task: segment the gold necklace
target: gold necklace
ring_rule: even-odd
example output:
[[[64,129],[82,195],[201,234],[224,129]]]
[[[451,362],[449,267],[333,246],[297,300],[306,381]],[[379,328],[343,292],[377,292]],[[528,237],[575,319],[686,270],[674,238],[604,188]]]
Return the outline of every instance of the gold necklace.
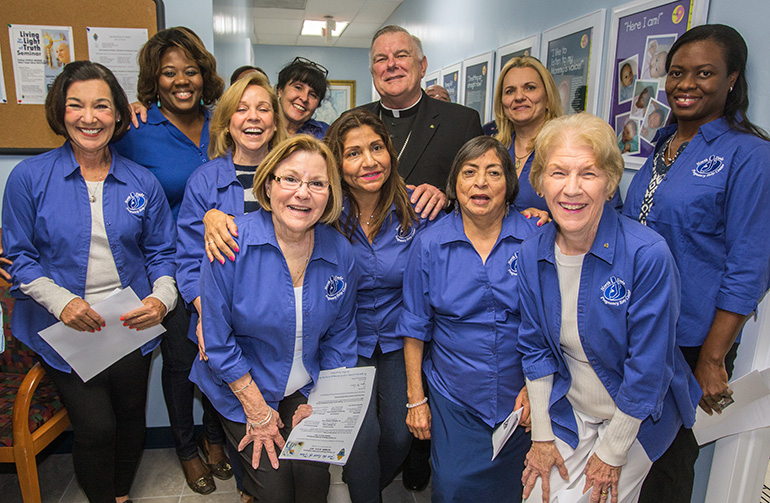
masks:
[[[298,272],[297,276],[291,273],[292,281],[294,286],[298,286],[297,284],[304,274],[309,263],[309,259],[313,248],[314,236],[315,235],[311,234],[307,253],[305,261],[303,266]]]
[[[677,159],[679,153],[678,149],[676,153],[672,158],[671,153],[671,146],[678,133],[677,130],[674,135],[672,135],[667,143],[666,148],[664,152],[665,161],[667,165],[671,164]]]
[[[527,159],[528,157],[532,152],[532,150],[531,150],[527,152],[523,156],[519,157],[514,154],[515,160],[515,168],[517,172],[518,173],[523,162],[523,161]]]

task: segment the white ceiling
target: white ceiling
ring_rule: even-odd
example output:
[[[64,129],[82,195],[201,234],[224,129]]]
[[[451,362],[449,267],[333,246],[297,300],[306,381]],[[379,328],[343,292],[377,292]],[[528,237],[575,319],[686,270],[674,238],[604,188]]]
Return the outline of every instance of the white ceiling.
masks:
[[[374,33],[381,27],[403,0],[213,0],[214,37],[240,39],[248,36],[254,44],[302,46],[322,46],[368,48]],[[324,20],[324,16],[332,16],[335,21],[348,21],[349,23],[344,32],[327,44],[322,37],[300,36],[304,19]]]

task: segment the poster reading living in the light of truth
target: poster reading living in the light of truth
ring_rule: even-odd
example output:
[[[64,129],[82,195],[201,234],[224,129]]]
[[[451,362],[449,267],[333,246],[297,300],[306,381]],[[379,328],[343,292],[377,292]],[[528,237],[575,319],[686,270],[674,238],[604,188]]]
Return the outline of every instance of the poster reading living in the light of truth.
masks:
[[[147,29],[127,28],[109,28],[87,27],[89,59],[94,62],[101,63],[112,71],[131,102],[137,101],[136,94],[139,69],[137,56],[142,46],[148,39]]]
[[[477,111],[482,120],[487,116],[487,81],[489,77],[488,61],[468,66],[465,72],[465,92],[464,96],[465,106],[469,107]]]
[[[564,113],[571,114],[586,111],[590,56],[593,28],[582,30],[548,42],[547,55],[547,67],[553,76],[559,92]]]
[[[665,91],[665,60],[674,41],[687,30],[693,4],[692,0],[679,0],[625,16],[619,19],[615,59],[609,62],[613,69],[612,92],[610,111],[610,123],[616,125],[616,134],[620,137],[625,124],[619,117],[635,116],[639,131],[639,148],[634,156],[646,159],[653,151],[652,141],[658,129],[664,125],[671,115]]]
[[[450,97],[450,101],[454,103],[458,103],[458,90],[459,70],[442,76],[442,85],[448,92]]]
[[[59,26],[19,25],[9,25],[9,36],[11,48],[17,103],[22,104],[44,104],[45,98],[55,79],[59,75],[66,64],[74,60],[74,48],[71,27]]]

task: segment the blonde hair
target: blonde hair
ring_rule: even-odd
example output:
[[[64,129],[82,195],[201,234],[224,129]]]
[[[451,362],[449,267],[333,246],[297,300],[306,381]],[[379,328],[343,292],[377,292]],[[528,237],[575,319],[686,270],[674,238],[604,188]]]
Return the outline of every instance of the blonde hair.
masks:
[[[325,161],[330,192],[326,207],[319,221],[326,224],[334,224],[340,216],[342,209],[342,197],[341,180],[336,161],[331,151],[324,143],[309,135],[301,134],[289,138],[277,144],[255,171],[253,190],[255,197],[263,209],[268,212],[272,211],[270,200],[267,194],[266,185],[281,162],[294,153],[302,151],[320,154]]]
[[[268,148],[279,143],[288,137],[285,125],[285,119],[280,110],[278,96],[270,85],[266,76],[255,71],[253,74],[249,74],[238,80],[223,93],[210,121],[210,144],[208,150],[209,158],[223,157],[230,151],[235,152],[235,145],[228,129],[231,118],[235,113],[242,97],[248,87],[253,85],[262,88],[268,93],[273,114],[273,120],[276,128]]]
[[[535,152],[529,177],[531,185],[537,192],[541,193],[543,189],[543,177],[545,168],[551,155],[556,148],[566,146],[573,148],[586,147],[591,149],[595,162],[595,167],[605,172],[608,178],[607,191],[608,197],[614,194],[620,182],[624,168],[624,163],[622,155],[617,145],[617,140],[613,130],[607,122],[593,115],[584,112],[578,114],[556,118],[544,125],[535,140]]]
[[[503,67],[497,81],[494,96],[494,102],[493,109],[498,131],[495,136],[506,148],[510,147],[515,126],[505,114],[502,99],[504,78],[512,68],[531,68],[538,73],[543,83],[547,100],[545,123],[552,119],[563,115],[560,96],[554,80],[551,74],[539,60],[530,56],[519,56],[510,59]]]

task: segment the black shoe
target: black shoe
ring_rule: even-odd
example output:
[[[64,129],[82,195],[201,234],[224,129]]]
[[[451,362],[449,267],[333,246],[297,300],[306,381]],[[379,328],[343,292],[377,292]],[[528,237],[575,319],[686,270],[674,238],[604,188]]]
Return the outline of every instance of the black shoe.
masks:
[[[421,450],[412,448],[404,464],[402,475],[402,481],[405,488],[411,491],[423,491],[429,485],[431,474],[431,470],[429,462],[429,451],[425,452]]]

